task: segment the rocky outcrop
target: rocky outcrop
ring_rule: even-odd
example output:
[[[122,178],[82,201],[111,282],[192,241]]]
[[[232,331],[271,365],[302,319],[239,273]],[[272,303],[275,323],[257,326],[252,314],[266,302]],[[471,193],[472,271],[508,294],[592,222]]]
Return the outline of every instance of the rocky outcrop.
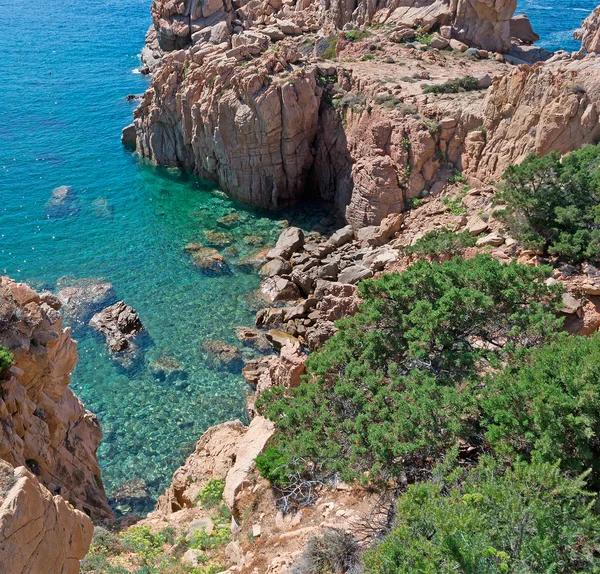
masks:
[[[97,418],[85,408],[69,387],[70,375],[77,361],[77,347],[71,336],[71,330],[62,328],[61,302],[51,293],[39,294],[24,284],[2,277],[0,281],[0,345],[7,347],[14,356],[14,364],[3,377],[0,392],[0,457],[15,467],[26,466],[51,493],[60,495],[78,509],[95,518],[112,517],[112,512],[108,504],[102,483],[96,453],[102,434]]]
[[[583,21],[581,28],[574,33],[574,37],[582,42],[581,54],[586,53],[600,53],[600,5]]]
[[[484,118],[485,133],[471,133],[467,139],[463,159],[464,171],[473,174],[481,182],[498,180],[509,165],[519,163],[531,153],[539,156],[555,151],[563,154],[587,144],[595,143],[600,135],[598,116],[600,108],[600,64],[593,58],[586,58],[582,60],[562,59],[532,66],[523,66],[495,82],[486,99]]]
[[[109,350],[113,353],[118,353],[132,348],[132,338],[145,329],[136,311],[131,306],[127,306],[122,300],[113,305],[109,306],[93,316],[89,323],[91,327],[101,332],[105,335]]]
[[[252,1],[237,9],[226,0],[205,1],[155,0],[152,7],[156,41],[167,53],[134,117],[138,152],[159,164],[189,169],[216,182],[231,195],[255,206],[276,209],[293,203],[308,191],[334,203],[355,227],[379,222],[389,213],[398,211],[437,180],[439,141],[411,114],[403,114],[403,121],[390,121],[389,114],[365,112],[364,88],[378,90],[374,77],[366,82],[354,67],[323,63],[321,56],[333,52],[340,59],[352,60],[354,45],[337,32],[341,27],[374,22],[390,25],[376,39],[390,56],[401,49],[393,44],[401,26],[421,27],[426,30],[442,26],[445,36],[497,51],[510,48],[510,23],[516,0],[415,0],[348,3],[338,0],[324,4],[310,1],[257,3]],[[345,92],[357,91],[337,113],[332,105],[334,83]],[[414,137],[420,141],[410,151],[401,143]],[[461,106],[456,115],[472,116],[469,106]],[[440,49],[448,46],[448,39],[438,37]],[[466,130],[474,128],[469,119],[465,122]],[[449,155],[456,156],[458,151],[451,147]]]
[[[0,459],[0,570],[9,574],[38,574],[44,572],[56,574],[77,574],[79,570],[79,562],[86,554],[92,539],[93,527],[91,520],[86,514],[74,508],[60,495],[52,495],[49,490],[40,484],[34,475],[23,467],[14,468]]]

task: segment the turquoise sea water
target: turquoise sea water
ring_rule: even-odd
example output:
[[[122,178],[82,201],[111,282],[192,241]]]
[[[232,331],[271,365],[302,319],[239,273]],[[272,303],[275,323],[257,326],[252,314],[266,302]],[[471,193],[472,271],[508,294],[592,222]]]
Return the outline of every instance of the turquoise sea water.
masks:
[[[581,23],[594,9],[598,4],[598,0],[518,0],[517,13],[524,13],[528,15],[535,31],[542,37],[537,44],[551,51],[562,49],[569,51],[578,51],[581,44],[573,39],[573,31],[580,27]]]
[[[138,57],[149,22],[149,0],[49,0],[42,4],[16,0],[0,0],[0,52],[3,57],[0,97],[0,272],[39,287],[55,289],[59,277],[104,278],[113,283],[117,297],[136,308],[150,335],[143,362],[128,372],[110,359],[101,338],[79,326],[74,333],[79,342],[80,361],[73,376],[73,387],[87,407],[99,415],[105,433],[99,455],[107,490],[111,496],[128,480],[144,481],[149,506],[190,451],[200,434],[210,425],[244,415],[245,387],[241,376],[210,367],[198,348],[206,337],[237,343],[231,327],[252,323],[253,313],[245,295],[258,287],[258,276],[234,264],[252,249],[244,238],[250,235],[272,242],[280,230],[277,217],[249,211],[214,192],[214,185],[177,172],[153,168],[122,148],[119,140],[121,128],[129,122],[135,105],[124,100],[127,94],[144,92],[148,80],[132,72],[139,64]],[[520,7],[529,14],[546,47],[574,49],[569,35],[594,5],[586,0],[565,0],[553,3],[521,1]],[[227,254],[232,274],[212,278],[197,272],[182,248],[188,241],[202,240],[204,230],[229,231],[218,226],[217,218],[238,211],[242,221],[233,231]],[[63,218],[48,218],[44,207],[54,187],[72,185],[77,196],[71,214]],[[173,382],[158,381],[147,366],[158,357],[174,357],[181,365],[186,377]],[[320,218],[305,211],[301,216],[305,222]]]

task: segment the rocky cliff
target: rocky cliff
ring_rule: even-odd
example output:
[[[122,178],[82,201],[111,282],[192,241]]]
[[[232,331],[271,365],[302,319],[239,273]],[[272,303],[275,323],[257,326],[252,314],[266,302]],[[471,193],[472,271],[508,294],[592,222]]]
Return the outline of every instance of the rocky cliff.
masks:
[[[80,561],[85,555],[92,539],[93,526],[89,517],[81,511],[75,509],[61,495],[52,495],[49,490],[42,485],[30,471],[23,467],[14,468],[0,459],[0,570],[8,574],[38,574],[44,572],[55,574],[75,574],[79,572]]]
[[[471,73],[480,73],[479,88],[489,85],[486,74],[503,75],[509,70],[483,50],[474,51],[470,70],[461,54],[470,45],[501,51],[510,48],[510,23],[516,1],[426,0],[379,2],[249,2],[236,9],[228,1],[193,2],[154,0],[152,7],[154,25],[144,57],[148,68],[155,70],[151,85],[134,116],[138,152],[159,164],[186,168],[219,183],[230,195],[256,206],[278,209],[307,194],[333,201],[354,226],[379,222],[386,215],[396,211],[438,181],[446,149],[449,161],[457,164],[466,132],[482,123],[480,104],[461,101],[455,106],[444,102],[421,118],[423,105],[432,103],[414,83],[430,79],[439,83]],[[436,30],[431,50],[413,39],[418,34]],[[448,119],[439,135],[426,121]],[[372,24],[363,31],[353,28],[356,24]]]
[[[96,455],[101,438],[101,431],[97,418],[85,408],[69,387],[70,375],[77,362],[77,347],[68,329],[62,328],[61,302],[50,293],[39,294],[26,285],[3,277],[0,281],[0,345],[10,350],[14,357],[14,364],[4,376],[0,388],[0,458],[16,467],[24,466],[54,495],[58,495],[89,516],[95,518],[103,518],[112,516],[103,487]]]

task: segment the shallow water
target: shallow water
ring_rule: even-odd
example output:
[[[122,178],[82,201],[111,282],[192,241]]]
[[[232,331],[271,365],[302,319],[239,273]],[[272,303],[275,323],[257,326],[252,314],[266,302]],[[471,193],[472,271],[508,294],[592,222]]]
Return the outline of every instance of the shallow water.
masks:
[[[150,336],[143,361],[129,372],[110,359],[103,341],[84,327],[74,332],[79,342],[80,361],[73,376],[73,388],[89,409],[99,415],[105,433],[99,456],[107,489],[112,496],[125,481],[144,480],[149,506],[207,426],[244,415],[245,385],[241,376],[212,368],[198,349],[204,338],[218,338],[236,344],[232,326],[252,323],[253,313],[244,296],[260,284],[256,274],[235,266],[235,262],[253,249],[245,238],[250,235],[272,242],[280,230],[278,218],[244,209],[214,190],[214,186],[185,174],[151,167],[120,146],[120,129],[129,122],[135,105],[124,100],[127,94],[144,92],[148,80],[131,71],[139,65],[138,57],[148,25],[150,0],[50,0],[41,4],[21,0],[0,0],[0,52],[3,56],[0,86],[0,271],[37,287],[53,289],[61,276],[103,278],[113,282],[117,297],[136,308]],[[231,274],[212,278],[197,272],[183,248],[188,241],[203,240],[205,230],[229,231],[218,226],[217,218],[238,211],[242,222],[233,230],[228,253]],[[573,49],[567,36],[586,14],[577,8],[592,9],[593,2],[560,2],[560,8],[545,9],[542,2],[522,2],[547,47]],[[77,197],[67,217],[48,219],[45,205],[54,187],[72,185]],[[147,366],[158,357],[175,357],[186,374],[172,383],[158,380]],[[308,209],[300,214],[284,214],[277,217],[300,218],[310,227],[322,216]]]

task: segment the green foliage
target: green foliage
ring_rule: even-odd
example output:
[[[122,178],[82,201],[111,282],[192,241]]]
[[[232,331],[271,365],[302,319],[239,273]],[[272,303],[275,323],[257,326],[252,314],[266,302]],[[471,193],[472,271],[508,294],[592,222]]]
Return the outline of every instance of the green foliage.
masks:
[[[456,183],[463,183],[463,184],[467,183],[467,179],[463,176],[461,172],[457,171],[456,170],[455,175],[454,175],[448,178],[447,182],[451,184]]]
[[[405,137],[401,140],[402,145],[406,150],[410,150],[411,144],[411,142],[409,138]]]
[[[216,526],[211,533],[207,533],[204,528],[193,533],[189,541],[189,547],[194,549],[207,550],[218,548],[227,544],[230,540],[231,533],[228,527],[225,528]]]
[[[422,44],[429,45],[433,39],[434,35],[433,33],[427,33],[423,28],[419,27],[416,31],[416,41]]]
[[[468,231],[457,234],[444,227],[439,230],[430,231],[422,237],[413,245],[405,248],[404,251],[407,255],[416,255],[420,257],[427,256],[435,256],[445,254],[456,254],[462,249],[469,247],[473,247],[476,243],[476,238],[472,237]]]
[[[520,239],[527,248],[539,250],[575,263],[587,260],[596,263],[600,262],[600,146],[587,146],[561,159],[559,153],[553,152],[541,158],[530,155],[521,165],[509,167],[504,174],[503,187],[498,199],[506,204],[506,209],[499,215],[515,238]]]
[[[462,200],[466,195],[470,188],[465,187],[461,191],[455,198],[451,199],[447,197],[442,198],[442,201],[451,213],[455,215],[462,215],[466,213],[466,209],[462,206]]]
[[[391,533],[364,556],[365,574],[396,574],[400,572],[417,572],[427,574],[448,574],[458,572],[480,574],[509,572],[569,574],[575,572],[596,572],[600,571],[599,544],[600,522],[591,509],[594,500],[584,489],[584,479],[566,479],[557,466],[546,463],[516,464],[514,469],[505,469],[491,459],[484,457],[477,468],[467,472],[459,470],[449,474],[435,476],[435,480],[411,486],[398,502],[396,524]]]
[[[302,556],[292,570],[292,574],[331,574],[359,572],[361,557],[360,547],[351,535],[344,531],[336,529],[329,529],[319,538],[315,537],[309,540]]]
[[[213,479],[210,480],[198,494],[196,498],[196,502],[206,509],[212,508],[218,505],[221,501],[225,485],[225,479]]]
[[[319,40],[316,45],[316,49],[317,53],[321,55],[322,58],[327,59],[335,59],[337,55],[337,51],[338,35],[333,35],[326,37]]]
[[[4,347],[0,346],[0,376],[13,364],[14,360],[14,356]]]
[[[370,36],[371,35],[368,31],[364,30],[349,30],[343,33],[344,39],[350,42],[355,43],[360,41]]]
[[[491,445],[501,453],[511,455],[517,454],[534,460],[554,462],[560,460],[562,468],[578,474],[592,468],[591,482],[597,490],[600,485],[600,335],[596,334],[591,337],[562,337],[554,343],[534,350],[515,365],[510,365],[500,374],[488,379],[483,406],[486,434]]]
[[[370,61],[374,59],[375,57],[375,55],[371,53],[366,53],[361,56],[360,61]]]
[[[457,93],[477,90],[479,89],[476,78],[470,76],[465,76],[465,77],[449,81],[442,84],[426,86],[423,90],[424,93],[440,94]]]
[[[284,393],[281,388],[274,388],[261,396],[256,405],[280,427],[273,443],[282,462],[297,456],[322,466],[323,473],[339,473],[344,480],[353,480],[364,475],[375,481],[394,479],[412,467],[440,457],[461,440],[477,442],[478,431],[474,427],[477,417],[478,371],[487,364],[497,366],[500,359],[507,359],[516,348],[535,346],[557,331],[562,323],[553,314],[558,308],[559,290],[544,284],[549,269],[510,264],[504,266],[490,257],[481,255],[466,261],[456,258],[441,264],[419,261],[400,274],[388,274],[378,279],[361,282],[359,289],[363,302],[358,315],[338,322],[339,332],[309,358],[307,375],[299,387]]]
[[[124,549],[128,551],[139,555],[146,560],[157,556],[162,553],[162,547],[167,543],[167,539],[161,532],[155,533],[148,526],[134,526],[121,533],[121,543]]]

